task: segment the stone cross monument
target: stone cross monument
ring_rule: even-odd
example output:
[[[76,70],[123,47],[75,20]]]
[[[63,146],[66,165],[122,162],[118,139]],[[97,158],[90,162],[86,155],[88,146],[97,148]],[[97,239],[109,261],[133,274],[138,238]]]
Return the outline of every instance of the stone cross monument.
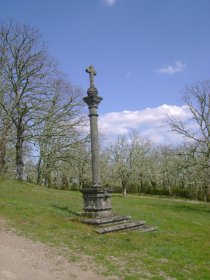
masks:
[[[103,98],[99,96],[96,88],[94,84],[94,77],[96,73],[93,66],[91,66],[86,69],[86,71],[89,75],[90,79],[90,87],[87,92],[87,96],[83,98],[84,102],[88,105],[89,110],[90,126],[91,147],[92,163],[92,184],[87,187],[83,187],[81,191],[83,195],[84,203],[84,216],[89,216],[81,221],[92,225],[101,226],[96,231],[101,234],[116,231],[126,230],[130,230],[151,231],[156,230],[156,227],[150,227],[143,225],[146,223],[143,221],[132,221],[130,217],[124,216],[119,216],[112,213],[111,200],[111,196],[112,192],[111,189],[103,187],[101,182],[100,171],[99,139],[98,138],[98,115],[97,111],[98,107]]]
[[[86,71],[89,75],[90,79],[90,87],[87,92],[87,96],[83,98],[84,102],[88,105],[89,110],[90,126],[91,147],[92,165],[92,185],[89,187],[82,188],[81,192],[83,193],[84,205],[84,210],[86,215],[99,218],[112,216],[111,207],[111,190],[103,187],[101,183],[100,168],[99,148],[98,127],[98,115],[97,110],[99,105],[103,98],[98,95],[98,92],[94,84],[94,77],[96,73],[93,66],[91,66],[86,69]]]
[[[86,104],[87,104],[89,108],[90,126],[91,147],[92,163],[92,180],[93,186],[101,186],[100,170],[99,163],[99,150],[98,129],[98,122],[97,117],[98,119],[97,109],[99,104],[102,100],[102,97],[98,96],[98,94],[97,90],[94,85],[94,77],[96,73],[93,66],[91,66],[86,69],[87,74],[88,73],[89,73],[90,79],[90,87],[88,90],[88,96],[83,99]]]

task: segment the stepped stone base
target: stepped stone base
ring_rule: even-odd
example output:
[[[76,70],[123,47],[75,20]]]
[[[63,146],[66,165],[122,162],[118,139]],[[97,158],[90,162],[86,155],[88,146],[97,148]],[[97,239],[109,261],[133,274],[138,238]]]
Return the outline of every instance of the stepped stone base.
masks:
[[[145,225],[145,221],[134,221],[129,218],[131,217],[113,215],[112,217],[100,218],[92,218],[81,220],[81,222],[91,225],[96,226],[98,227],[95,230],[97,233],[102,234],[114,232],[136,230],[142,232],[149,232],[154,231],[158,228],[154,226],[147,226]]]
[[[112,211],[111,202],[112,190],[105,188],[101,186],[92,186],[94,187],[83,188],[81,191],[83,195],[84,205],[84,213],[80,213],[83,217],[80,221],[89,225],[96,226],[96,232],[100,234],[122,231],[137,230],[143,232],[147,232],[156,230],[156,226],[145,226],[145,221],[135,221],[131,220],[129,216],[123,216],[115,215]]]
[[[135,222],[131,221],[131,222],[123,224],[115,225],[98,229],[96,231],[97,233],[102,234],[114,232],[123,231],[131,231],[133,230],[143,232],[149,232],[154,231],[158,228],[154,226],[146,226],[145,227],[144,222]]]
[[[96,219],[92,218],[83,220],[83,222],[91,225],[99,225],[97,226],[108,224],[113,224],[127,221],[131,218],[126,216],[121,216],[113,215],[112,213],[112,216],[104,218],[94,218]]]
[[[142,226],[146,223],[143,221],[125,221],[127,222],[111,225],[107,226],[96,230],[96,232],[101,233],[99,234],[107,233],[111,232],[124,230],[128,229],[130,230],[135,228],[135,229],[140,227],[141,226]]]

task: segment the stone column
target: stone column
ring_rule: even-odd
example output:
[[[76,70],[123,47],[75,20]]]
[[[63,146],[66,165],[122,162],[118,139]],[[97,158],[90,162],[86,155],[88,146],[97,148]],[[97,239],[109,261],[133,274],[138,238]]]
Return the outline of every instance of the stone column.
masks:
[[[88,96],[83,99],[86,104],[87,104],[89,108],[90,128],[91,147],[92,163],[92,180],[93,186],[101,186],[100,166],[99,153],[99,148],[98,127],[98,114],[97,112],[98,106],[102,99],[102,97],[98,96],[98,93],[96,88],[89,88],[88,92]]]
[[[108,217],[112,215],[111,208],[111,195],[112,191],[109,189],[103,187],[101,183],[100,168],[99,146],[98,129],[98,115],[97,111],[99,103],[104,99],[98,95],[98,91],[94,85],[94,77],[96,73],[93,66],[91,66],[86,69],[86,71],[90,76],[90,87],[87,92],[87,96],[83,98],[84,102],[88,105],[89,109],[90,127],[91,146],[92,166],[92,185],[89,187],[82,188],[81,192],[83,193],[84,205],[84,210],[87,215],[94,217]]]

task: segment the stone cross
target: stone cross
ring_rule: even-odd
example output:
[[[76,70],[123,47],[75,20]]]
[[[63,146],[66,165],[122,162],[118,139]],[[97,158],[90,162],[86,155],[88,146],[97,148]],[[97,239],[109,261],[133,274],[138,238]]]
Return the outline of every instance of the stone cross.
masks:
[[[94,77],[96,74],[94,67],[92,65],[90,66],[87,68],[86,67],[86,71],[89,75],[90,79],[90,88],[94,88]]]
[[[84,202],[84,208],[85,213],[92,217],[105,217],[112,216],[111,207],[111,190],[106,188],[102,186],[100,172],[100,157],[99,148],[98,125],[98,114],[97,110],[99,105],[103,98],[98,95],[98,91],[94,85],[94,77],[96,73],[92,65],[85,70],[89,74],[90,78],[90,87],[87,91],[87,96],[83,97],[84,102],[88,105],[89,110],[90,126],[91,152],[92,168],[92,184],[89,186],[83,187],[82,190]]]

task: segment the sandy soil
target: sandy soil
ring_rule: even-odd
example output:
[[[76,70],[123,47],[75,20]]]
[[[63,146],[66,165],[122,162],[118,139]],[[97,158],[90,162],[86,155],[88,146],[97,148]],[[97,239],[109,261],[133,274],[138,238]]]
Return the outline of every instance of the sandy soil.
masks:
[[[13,232],[5,230],[5,221],[0,218],[0,280],[72,280],[77,279],[86,280],[101,280],[108,279],[100,276],[90,268],[90,267],[84,260],[79,263],[71,263],[63,256],[61,256],[51,249],[42,243],[38,243],[17,235]]]

